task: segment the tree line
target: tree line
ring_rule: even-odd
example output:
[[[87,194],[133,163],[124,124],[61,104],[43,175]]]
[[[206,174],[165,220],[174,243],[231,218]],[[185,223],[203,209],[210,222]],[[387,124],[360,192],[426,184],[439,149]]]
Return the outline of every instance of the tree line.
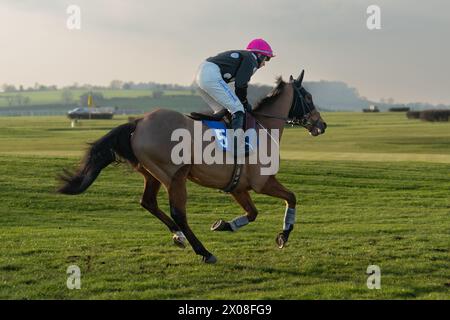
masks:
[[[323,110],[336,111],[359,111],[372,105],[378,106],[380,110],[387,110],[391,108],[408,108],[412,110],[443,109],[450,108],[450,106],[442,104],[436,105],[425,103],[416,102],[403,104],[396,103],[393,98],[381,99],[379,102],[371,101],[365,97],[360,95],[357,89],[349,86],[346,83],[338,81],[323,81],[305,82],[304,87],[313,95],[315,104]],[[193,84],[187,86],[175,84],[168,84],[152,82],[139,82],[116,80],[112,80],[109,84],[105,86],[86,84],[80,85],[76,82],[69,86],[65,86],[60,89],[55,85],[45,85],[37,83],[34,86],[26,88],[21,85],[19,87],[9,84],[2,85],[3,92],[10,93],[16,93],[16,95],[0,96],[0,98],[5,98],[9,106],[28,105],[32,103],[31,98],[20,94],[23,92],[46,91],[61,90],[61,100],[55,102],[61,102],[66,105],[73,104],[76,100],[72,91],[77,90],[85,90],[85,92],[94,92],[98,95],[104,90],[148,90],[148,95],[156,99],[161,99],[166,91],[176,90],[181,91],[186,91],[187,94],[196,95],[196,86]],[[273,86],[256,84],[249,84],[248,99],[253,105],[272,90]]]

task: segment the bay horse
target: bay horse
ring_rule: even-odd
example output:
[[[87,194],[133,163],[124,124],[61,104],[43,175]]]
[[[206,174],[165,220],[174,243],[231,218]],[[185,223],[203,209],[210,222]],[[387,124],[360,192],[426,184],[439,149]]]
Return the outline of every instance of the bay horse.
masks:
[[[186,213],[187,192],[186,187],[187,179],[205,187],[221,189],[228,185],[234,169],[233,164],[174,164],[171,160],[171,151],[175,143],[171,138],[171,134],[175,129],[184,128],[192,132],[195,121],[188,116],[172,110],[158,109],[133,122],[120,125],[92,144],[86,153],[77,171],[73,173],[66,170],[59,177],[63,184],[58,188],[59,193],[73,195],[82,193],[93,183],[103,168],[120,159],[125,159],[133,168],[144,176],[144,190],[140,204],[165,224],[173,234],[173,242],[180,247],[186,247],[186,240],[189,242],[196,254],[200,255],[205,263],[214,263],[218,260],[203,245],[188,225]],[[304,70],[296,80],[290,76],[289,82],[285,82],[279,77],[275,89],[256,106],[251,112],[255,119],[259,130],[278,129],[280,141],[286,121],[303,126],[313,137],[325,133],[326,125],[315,106],[311,95],[302,85]],[[256,219],[258,212],[249,194],[249,190],[285,200],[286,206],[283,229],[277,236],[276,241],[280,249],[285,245],[294,226],[295,218],[296,196],[279,182],[274,175],[262,175],[260,170],[261,164],[243,164],[239,181],[231,193],[237,203],[245,210],[246,214],[228,222],[218,219],[210,229],[214,231],[234,231]],[[170,208],[170,217],[158,207],[157,196],[162,184],[168,193]]]

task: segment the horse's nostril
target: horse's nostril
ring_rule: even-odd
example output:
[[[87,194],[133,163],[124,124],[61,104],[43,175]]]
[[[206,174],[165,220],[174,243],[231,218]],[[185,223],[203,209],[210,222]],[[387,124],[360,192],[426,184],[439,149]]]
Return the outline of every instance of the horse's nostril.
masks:
[[[328,128],[327,127],[327,126],[326,122],[323,122],[324,129]]]

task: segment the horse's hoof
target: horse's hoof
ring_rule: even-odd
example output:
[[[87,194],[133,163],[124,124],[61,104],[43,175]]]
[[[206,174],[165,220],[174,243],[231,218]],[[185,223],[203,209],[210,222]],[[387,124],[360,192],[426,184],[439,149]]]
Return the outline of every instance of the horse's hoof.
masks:
[[[202,259],[203,262],[209,264],[215,264],[217,262],[217,258],[213,255],[211,254],[208,256],[203,256]]]
[[[217,221],[213,223],[210,229],[213,231],[232,231],[232,229],[229,223],[223,220],[217,220]]]
[[[279,233],[276,238],[276,242],[279,249],[283,249],[287,241],[287,239],[283,233]]]
[[[172,240],[173,238],[173,242],[177,247],[184,248],[182,249],[186,248],[186,238],[182,232],[179,231],[174,234]]]

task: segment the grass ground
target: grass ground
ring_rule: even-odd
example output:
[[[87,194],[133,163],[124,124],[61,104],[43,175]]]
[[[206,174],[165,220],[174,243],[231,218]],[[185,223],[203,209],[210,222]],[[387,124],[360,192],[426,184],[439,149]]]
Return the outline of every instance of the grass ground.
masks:
[[[96,139],[126,119],[86,121],[80,127],[72,129],[64,117],[0,118],[0,255],[0,298],[127,299],[314,299],[448,299],[450,290],[450,174],[450,123],[433,124],[409,120],[402,114],[382,114],[330,113],[324,115],[329,125],[327,134],[313,139],[301,129],[287,129],[283,138],[280,180],[296,193],[299,204],[297,224],[285,249],[277,250],[274,240],[282,225],[285,204],[276,199],[254,194],[254,201],[260,212],[257,221],[232,234],[209,232],[210,223],[219,218],[231,219],[243,212],[226,194],[189,184],[188,216],[191,226],[205,245],[219,260],[216,265],[203,265],[190,248],[182,250],[172,246],[170,234],[161,223],[138,205],[142,190],[142,178],[125,167],[108,167],[86,193],[75,197],[55,195],[55,176],[62,168],[76,164],[87,141]],[[368,290],[366,269],[370,264],[381,267],[381,290]],[[81,270],[81,290],[68,290],[66,268],[77,264]],[[167,196],[160,193],[160,206],[168,212]]]

